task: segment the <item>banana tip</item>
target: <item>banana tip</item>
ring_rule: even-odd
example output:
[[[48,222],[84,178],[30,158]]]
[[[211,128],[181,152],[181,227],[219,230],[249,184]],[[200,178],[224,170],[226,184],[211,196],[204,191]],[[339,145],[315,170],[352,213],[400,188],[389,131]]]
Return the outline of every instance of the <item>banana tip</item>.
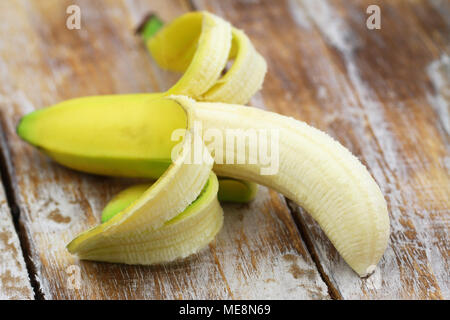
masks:
[[[374,273],[376,269],[376,265],[371,265],[367,267],[364,273],[361,273],[360,276],[362,278],[367,277]]]
[[[33,132],[35,123],[32,121],[33,117],[36,112],[32,112],[20,118],[20,119],[16,126],[16,134],[24,141],[38,148],[39,148],[39,146],[32,132]]]

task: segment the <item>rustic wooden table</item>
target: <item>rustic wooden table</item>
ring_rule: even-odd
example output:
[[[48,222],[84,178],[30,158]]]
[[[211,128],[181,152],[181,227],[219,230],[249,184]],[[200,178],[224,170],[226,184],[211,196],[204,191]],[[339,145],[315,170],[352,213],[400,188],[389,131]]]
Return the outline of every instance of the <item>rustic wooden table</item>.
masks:
[[[0,184],[0,299],[189,299],[193,298],[232,299],[246,298],[306,299],[450,299],[449,236],[450,157],[449,153],[450,51],[450,1],[418,1],[332,0],[249,1],[63,0],[1,0],[0,5],[0,160],[3,189]],[[26,113],[66,99],[87,95],[160,91],[169,87],[176,77],[159,69],[149,56],[134,30],[148,12],[153,11],[167,21],[187,11],[206,9],[227,19],[247,32],[257,48],[267,59],[269,70],[262,92],[253,99],[251,104],[303,120],[329,133],[346,146],[365,163],[380,186],[388,203],[391,221],[391,234],[389,246],[375,274],[363,280],[354,274],[306,212],[275,192],[262,187],[256,200],[248,205],[225,205],[225,225],[214,243],[200,253],[185,261],[164,266],[145,267],[78,261],[66,251],[65,245],[75,234],[97,223],[103,206],[113,194],[128,185],[130,181],[82,174],[59,166],[20,140],[14,131],[17,121]],[[81,7],[81,30],[68,30],[66,9],[71,3]],[[366,9],[372,3],[381,7],[381,30],[368,30]]]

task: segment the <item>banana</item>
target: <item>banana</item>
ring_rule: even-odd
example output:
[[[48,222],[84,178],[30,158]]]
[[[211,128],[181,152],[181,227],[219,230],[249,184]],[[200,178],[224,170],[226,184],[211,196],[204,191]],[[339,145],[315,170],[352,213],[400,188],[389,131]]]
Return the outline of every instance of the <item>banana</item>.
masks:
[[[197,102],[185,96],[155,97],[151,94],[140,94],[110,97],[89,97],[70,101],[43,110],[24,118],[23,126],[19,126],[19,132],[24,139],[36,144],[46,152],[77,155],[79,145],[90,144],[92,154],[97,153],[97,158],[113,151],[112,145],[119,139],[123,145],[116,155],[119,160],[137,153],[140,157],[135,157],[135,163],[138,168],[138,163],[147,164],[162,158],[169,159],[169,149],[177,148],[180,144],[171,140],[175,131],[188,127],[195,131],[196,126],[204,130],[194,136],[202,136],[207,148],[214,156],[215,162],[213,170],[218,174],[235,179],[244,179],[270,187],[283,194],[304,208],[318,223],[347,263],[361,276],[366,276],[374,270],[387,245],[389,233],[389,220],[386,203],[379,188],[365,167],[345,148],[326,134],[297,120],[255,108],[221,103]],[[207,134],[213,132],[225,138],[230,129],[245,134],[247,130],[254,130],[259,138],[257,146],[267,146],[264,153],[270,153],[274,159],[278,156],[279,160],[274,167],[270,162],[261,161],[262,155],[251,153],[253,146],[244,138],[244,149],[239,149],[237,144],[218,143]],[[61,117],[78,120],[82,126],[65,126],[68,131],[64,132],[57,127],[61,125]],[[33,132],[39,132],[39,138],[35,141]],[[243,156],[249,158],[243,163],[238,162]],[[61,134],[58,144],[54,134]],[[66,143],[71,136],[73,140],[71,146]],[[138,152],[147,145],[146,153]],[[102,137],[103,130],[109,134]],[[141,201],[144,194],[135,201]],[[82,149],[83,157],[87,153]]]
[[[185,164],[191,153],[199,147],[206,158],[214,155],[214,172],[229,178],[223,180],[224,188],[236,189],[236,183],[247,192],[227,193],[233,200],[238,193],[250,198],[254,193],[254,185],[235,179],[246,179],[275,189],[307,210],[318,223],[347,263],[362,277],[373,272],[387,245],[389,234],[389,219],[386,203],[379,188],[365,167],[343,146],[324,133],[294,119],[257,109],[243,106],[261,86],[267,68],[264,59],[258,54],[245,34],[220,18],[206,12],[194,12],[183,16],[146,38],[147,46],[155,61],[163,68],[184,73],[177,83],[164,93],[93,97],[70,100],[23,117],[18,127],[18,134],[60,163],[78,170],[107,175],[161,178],[154,184],[133,187],[124,191],[111,201],[103,212],[102,224],[79,235],[68,246],[69,251],[85,259],[136,264],[148,264],[166,262],[185,257],[199,250],[214,238],[222,224],[223,214],[217,199],[217,178],[211,171],[213,163]],[[216,138],[225,136],[233,130],[242,144],[217,143]],[[182,144],[173,139],[173,133],[184,128]],[[182,153],[173,164],[173,151],[180,146]],[[258,147],[266,146],[256,153],[251,138],[256,136]],[[229,60],[233,60],[231,67],[221,76]],[[219,101],[233,104],[210,102]]]
[[[82,259],[133,264],[148,264],[163,263],[183,258],[198,251],[213,240],[223,224],[223,212],[217,199],[218,183],[216,176],[211,172],[212,164],[212,159],[205,157],[202,162],[193,164],[186,160],[192,157],[193,140],[187,132],[181,153],[160,179],[143,193],[138,199],[121,211],[112,215],[103,223],[82,233],[69,243],[67,247],[69,251]]]

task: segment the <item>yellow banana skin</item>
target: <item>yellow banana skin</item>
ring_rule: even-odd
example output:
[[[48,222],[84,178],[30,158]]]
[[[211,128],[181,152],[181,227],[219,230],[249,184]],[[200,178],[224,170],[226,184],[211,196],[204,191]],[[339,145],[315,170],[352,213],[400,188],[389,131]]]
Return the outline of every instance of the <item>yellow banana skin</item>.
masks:
[[[188,95],[196,98],[208,90],[220,77],[222,71],[226,65],[231,47],[231,24],[216,16],[206,12],[192,12],[184,15],[176,19],[162,29],[153,37],[148,42],[148,47],[155,61],[163,68],[175,71],[182,71],[184,73],[177,83],[168,90],[168,94],[174,93]]]
[[[180,96],[157,98],[149,94],[145,95],[108,97],[108,118],[103,117],[103,97],[89,97],[75,103],[70,107],[64,106],[64,117],[86,119],[83,131],[90,132],[96,125],[100,131],[105,127],[109,133],[116,125],[127,148],[122,149],[120,157],[135,152],[136,136],[130,133],[137,127],[143,140],[152,143],[170,140],[171,136],[169,132],[180,128],[193,121],[200,121],[205,131],[211,128],[224,132],[228,129],[279,129],[279,170],[274,175],[261,175],[261,164],[214,164],[214,171],[221,175],[237,179],[246,179],[275,189],[306,209],[319,224],[348,264],[361,276],[366,276],[372,272],[383,254],[389,237],[389,219],[386,203],[379,188],[365,167],[345,148],[326,134],[299,121],[273,113],[250,107],[218,103],[197,102],[186,97]],[[60,141],[65,141],[76,132],[80,132],[79,127],[72,133],[70,128],[65,133],[61,130],[55,131],[61,118],[61,114],[58,110],[62,106],[57,106],[42,110],[42,116],[25,119],[20,135],[26,139],[34,131],[38,131],[41,137],[68,134]],[[92,151],[103,153],[111,151],[109,147],[104,147],[105,139],[94,134],[87,134],[76,138],[89,141],[92,146]],[[43,149],[52,148],[64,153],[77,151],[77,141],[72,145],[63,144],[53,145],[44,143],[39,145]],[[157,159],[157,150],[152,146],[148,151],[146,161],[152,161],[152,157]],[[163,124],[167,131],[159,130],[154,126],[147,125],[148,120]],[[115,101],[128,101],[125,108]],[[224,154],[237,151],[228,148],[223,150]],[[47,142],[40,138],[38,142]]]
[[[233,27],[227,22],[212,14],[204,11],[187,13],[176,19],[147,40],[146,44],[153,58],[161,68],[184,73],[177,83],[168,90],[166,94],[179,94],[189,96],[197,100],[210,101],[216,101],[240,104],[246,104],[255,93],[261,88],[268,67],[263,57],[257,52],[249,39],[243,31]],[[234,60],[229,70],[222,77],[221,74],[229,60]]]
[[[256,197],[258,190],[258,185],[254,183],[248,181],[225,177],[221,177],[219,180],[219,187],[218,198],[220,202],[246,203],[250,202],[252,200]]]

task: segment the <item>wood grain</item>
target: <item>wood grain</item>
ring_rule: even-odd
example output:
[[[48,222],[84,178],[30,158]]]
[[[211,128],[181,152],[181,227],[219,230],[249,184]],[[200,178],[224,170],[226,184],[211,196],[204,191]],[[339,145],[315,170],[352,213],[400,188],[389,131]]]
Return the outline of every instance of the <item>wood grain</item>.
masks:
[[[40,293],[44,299],[214,299],[247,298],[310,299],[330,299],[327,289],[301,239],[285,201],[275,193],[262,188],[253,204],[243,206],[225,205],[225,226],[213,244],[198,254],[184,261],[167,265],[147,267],[78,261],[66,251],[65,244],[78,233],[99,222],[101,209],[114,193],[128,185],[130,181],[86,175],[63,168],[20,140],[15,133],[15,127],[21,116],[33,110],[67,99],[85,95],[157,91],[168,88],[174,76],[159,70],[151,60],[139,39],[133,35],[134,29],[149,11],[156,11],[166,21],[186,11],[188,3],[175,1],[56,1],[10,1],[0,1],[0,113],[9,148],[13,184],[20,213],[20,220],[30,244],[30,252]],[[82,15],[82,27],[79,31],[65,29],[66,7],[74,3],[80,6]],[[80,275],[79,287],[72,281],[77,269]]]
[[[342,260],[315,222],[304,212],[292,203],[293,213],[332,290],[341,298],[450,299],[449,246],[450,212],[449,208],[450,188],[449,165],[449,125],[450,65],[449,61],[450,47],[449,3],[445,1],[334,1],[320,0],[260,1],[210,1],[194,0],[195,7],[217,13],[245,30],[268,61],[269,71],[259,103],[267,108],[305,121],[329,133],[346,146],[363,161],[379,184],[388,203],[391,221],[391,234],[389,246],[375,274],[366,279],[359,279]],[[372,3],[381,7],[382,30],[367,30],[366,25],[366,9]]]
[[[15,231],[14,227],[7,203],[4,195],[3,188],[0,188],[0,300],[19,299],[33,299],[34,295],[29,279],[28,274],[23,257],[18,237]]]
[[[34,295],[29,278],[18,236],[17,236],[13,221],[4,190],[0,183],[0,300],[23,299],[33,299]],[[0,131],[0,159],[4,160],[5,142],[3,136]],[[5,161],[2,161],[2,167]]]

